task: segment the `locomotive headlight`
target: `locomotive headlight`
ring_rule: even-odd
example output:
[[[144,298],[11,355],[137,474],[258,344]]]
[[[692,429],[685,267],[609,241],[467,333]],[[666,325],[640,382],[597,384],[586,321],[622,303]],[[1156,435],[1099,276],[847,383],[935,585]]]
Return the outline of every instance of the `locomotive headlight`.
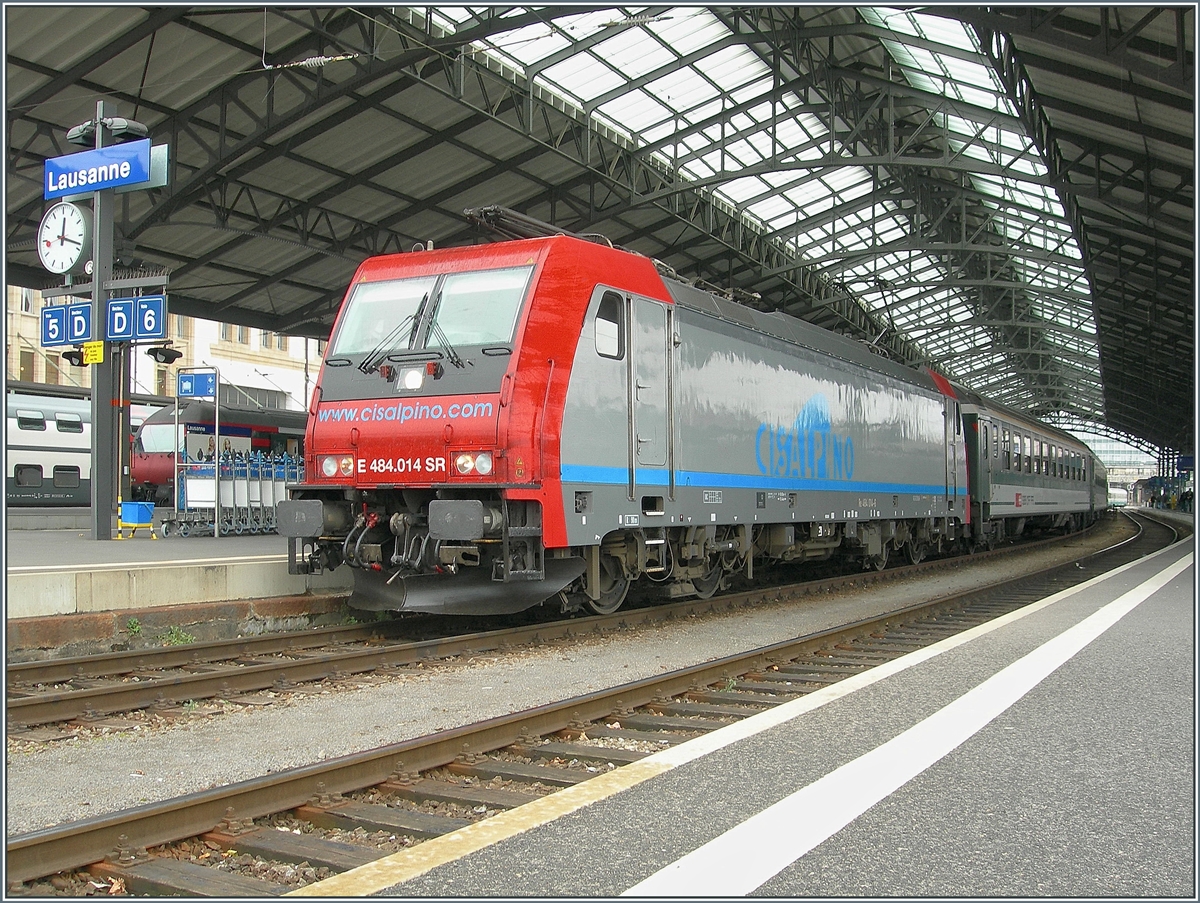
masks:
[[[326,456],[321,459],[321,468],[322,474],[326,477],[331,478],[335,476],[340,472],[342,476],[352,476],[354,467],[354,458],[351,456]]]
[[[401,375],[401,384],[405,389],[414,391],[420,389],[423,383],[425,373],[424,369],[412,368],[403,371]]]
[[[484,476],[489,475],[493,469],[492,455],[486,451],[477,453],[465,452],[456,456],[455,465],[457,472],[462,475],[474,473]]]

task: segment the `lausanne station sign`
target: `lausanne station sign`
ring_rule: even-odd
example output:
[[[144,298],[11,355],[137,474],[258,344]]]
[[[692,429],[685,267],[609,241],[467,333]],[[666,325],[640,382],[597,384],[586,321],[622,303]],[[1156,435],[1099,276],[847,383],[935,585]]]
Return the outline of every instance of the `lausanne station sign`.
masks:
[[[148,138],[45,160],[45,175],[44,196],[45,200],[104,189],[140,185],[151,181],[151,140]]]

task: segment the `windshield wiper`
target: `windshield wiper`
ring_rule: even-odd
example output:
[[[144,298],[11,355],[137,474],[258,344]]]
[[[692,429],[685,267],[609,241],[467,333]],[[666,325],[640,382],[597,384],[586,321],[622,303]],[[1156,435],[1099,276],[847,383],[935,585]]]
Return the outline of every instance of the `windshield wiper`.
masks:
[[[455,367],[461,369],[465,367],[464,363],[453,347],[436,321],[435,319],[431,324],[431,331],[445,350],[450,361]]]
[[[358,365],[358,369],[365,374],[370,374],[378,370],[381,363],[389,352],[393,349],[404,329],[413,322],[416,314],[411,314],[381,340],[362,360]],[[428,293],[424,298],[428,299]]]

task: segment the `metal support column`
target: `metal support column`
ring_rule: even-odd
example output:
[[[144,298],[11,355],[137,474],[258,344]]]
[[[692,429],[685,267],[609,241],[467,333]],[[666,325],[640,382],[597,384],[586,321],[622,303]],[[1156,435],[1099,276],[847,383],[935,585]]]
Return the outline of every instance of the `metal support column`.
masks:
[[[91,475],[92,538],[96,540],[111,540],[113,515],[115,511],[115,487],[122,454],[115,453],[119,432],[118,408],[114,407],[115,381],[120,368],[114,366],[114,355],[106,352],[102,363],[92,365],[92,428]],[[105,189],[93,193],[92,315],[93,341],[106,342],[106,286],[112,275],[115,189]],[[101,99],[96,106],[95,145],[97,149],[113,144],[111,129],[104,122],[111,115]]]

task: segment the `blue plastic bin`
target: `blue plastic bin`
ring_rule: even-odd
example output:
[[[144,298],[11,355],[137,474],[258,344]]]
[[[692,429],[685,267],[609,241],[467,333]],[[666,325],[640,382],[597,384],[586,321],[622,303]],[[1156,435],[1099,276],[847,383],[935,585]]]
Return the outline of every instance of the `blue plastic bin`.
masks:
[[[122,502],[120,522],[127,527],[148,527],[152,526],[154,506],[153,502]]]

